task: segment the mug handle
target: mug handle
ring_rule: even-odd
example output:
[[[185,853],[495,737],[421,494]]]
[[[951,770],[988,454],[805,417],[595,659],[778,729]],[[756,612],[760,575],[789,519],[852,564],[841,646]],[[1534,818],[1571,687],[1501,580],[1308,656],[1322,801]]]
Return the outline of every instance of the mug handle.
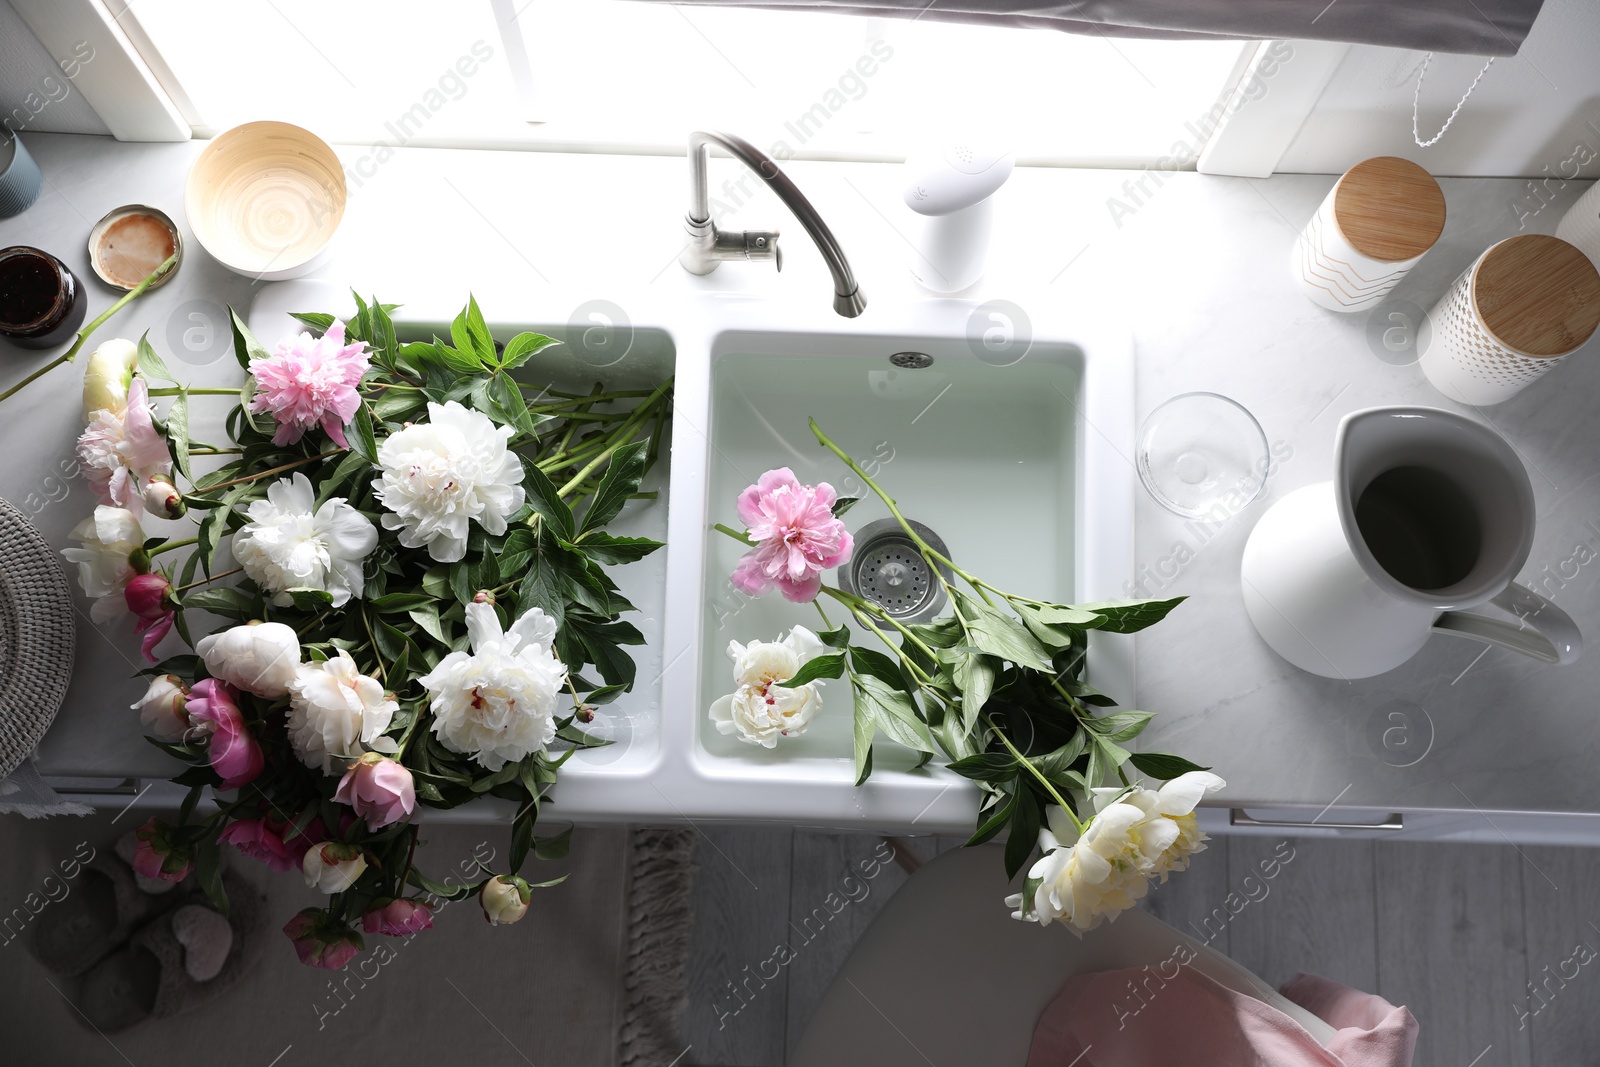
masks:
[[[1575,662],[1582,653],[1582,635],[1572,618],[1549,600],[1523,585],[1514,582],[1491,600],[1494,605],[1518,618],[1517,624],[1472,612],[1446,611],[1434,622],[1433,631],[1471,639],[1506,648],[1545,663],[1564,665]]]

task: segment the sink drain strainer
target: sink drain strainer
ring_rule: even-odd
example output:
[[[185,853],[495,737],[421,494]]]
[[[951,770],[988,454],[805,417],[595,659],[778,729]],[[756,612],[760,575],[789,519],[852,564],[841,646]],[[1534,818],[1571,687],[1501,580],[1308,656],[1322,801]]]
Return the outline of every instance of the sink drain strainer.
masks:
[[[857,531],[851,561],[839,571],[839,583],[843,590],[874,602],[892,617],[904,622],[924,622],[933,619],[947,602],[944,590],[911,539],[893,518],[876,520]],[[920,537],[942,555],[948,556],[948,549],[936,533],[923,524],[911,519],[910,524]],[[941,565],[940,570],[948,580],[951,572]]]

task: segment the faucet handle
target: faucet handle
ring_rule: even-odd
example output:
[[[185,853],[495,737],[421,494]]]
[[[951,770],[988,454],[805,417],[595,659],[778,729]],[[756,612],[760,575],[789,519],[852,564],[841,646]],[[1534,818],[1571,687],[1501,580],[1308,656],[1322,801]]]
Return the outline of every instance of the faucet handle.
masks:
[[[745,258],[752,260],[774,260],[778,271],[782,270],[782,253],[779,243],[779,231],[750,230],[742,232]]]

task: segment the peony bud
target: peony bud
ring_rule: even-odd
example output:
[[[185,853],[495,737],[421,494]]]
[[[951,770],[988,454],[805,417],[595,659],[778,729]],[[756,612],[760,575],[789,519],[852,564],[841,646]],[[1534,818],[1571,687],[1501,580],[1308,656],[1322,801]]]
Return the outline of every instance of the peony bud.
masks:
[[[180,882],[191,871],[193,864],[189,848],[175,845],[170,841],[170,827],[153,816],[134,833],[138,841],[132,864],[134,870],[144,877],[174,883]]]
[[[476,604],[486,604],[493,607],[497,601],[493,592],[488,590],[479,590],[474,595],[472,602]]]
[[[358,846],[335,842],[328,842],[310,847],[301,864],[307,886],[329,895],[347,891],[366,869],[367,861]]]
[[[175,519],[181,518],[187,511],[182,495],[168,474],[155,474],[148,478],[142,492],[142,499],[146,512],[158,518]]]
[[[283,933],[291,939],[301,964],[324,969],[341,970],[364,946],[361,935],[340,923],[334,923],[323,909],[307,908],[298,913],[283,926]]]
[[[348,805],[359,815],[365,818],[369,829],[376,830],[409,817],[415,809],[416,800],[412,773],[397,761],[370,751],[350,764],[335,793],[335,801]]]
[[[517,922],[527,913],[532,888],[522,878],[512,875],[500,875],[490,878],[480,890],[480,900],[486,919],[491,925],[510,924]]]
[[[191,724],[185,704],[190,692],[179,677],[169,674],[153,678],[145,695],[130,707],[139,711],[142,724],[160,740],[175,742],[181,740]]]
[[[211,675],[257,696],[273,700],[287,695],[302,653],[294,630],[281,623],[264,623],[253,621],[200,639],[195,647]]]
[[[142,654],[152,663],[157,662],[153,649],[173,627],[177,602],[168,579],[159,573],[135,574],[124,589],[125,604],[137,618],[136,632],[144,634],[141,644]]]
[[[592,723],[596,716],[597,710],[595,706],[590,704],[585,703],[580,705],[575,711],[575,718],[581,723],[587,724]]]
[[[138,360],[138,348],[133,342],[120,338],[106,341],[98,347],[90,357],[86,367],[82,393],[83,416],[87,424],[95,411],[107,410],[119,415],[126,410],[128,389]]]
[[[241,788],[259,776],[264,766],[264,754],[259,744],[246,725],[237,703],[237,693],[228,685],[215,679],[202,679],[192,687],[186,706],[186,711],[193,727],[206,731],[208,738],[208,760],[213,770],[222,778],[221,787],[225,789]]]
[[[369,934],[381,934],[389,936],[406,936],[432,927],[431,908],[422,901],[409,899],[377,900],[363,913],[363,930]]]

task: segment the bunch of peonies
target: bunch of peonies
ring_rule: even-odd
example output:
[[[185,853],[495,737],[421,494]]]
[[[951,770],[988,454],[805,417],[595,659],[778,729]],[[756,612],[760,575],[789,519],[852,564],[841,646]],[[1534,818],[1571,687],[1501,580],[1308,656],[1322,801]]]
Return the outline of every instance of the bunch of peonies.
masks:
[[[848,562],[854,543],[843,522],[832,513],[838,496],[827,482],[814,486],[800,484],[789,467],[764,472],[757,483],[746,488],[737,499],[737,510],[756,547],[742,557],[730,578],[737,589],[755,597],[776,586],[787,600],[803,603],[815,600],[821,588],[821,572]]]
[[[567,670],[552,650],[557,629],[553,620],[537,607],[529,609],[505,632],[491,603],[475,602],[465,608],[471,652],[452,651],[420,682],[429,693],[434,735],[452,752],[469,754],[488,771],[497,771],[545,747],[554,739],[560,691],[567,681]]]
[[[780,736],[798,736],[804,732],[821,705],[820,680],[793,687],[784,686],[808,662],[824,652],[825,647],[814,633],[798,624],[783,639],[773,642],[754,641],[747,645],[732,640],[727,649],[732,662],[736,692],[719,698],[710,707],[709,716],[721,735],[736,735],[741,741],[772,749]]]
[[[331,497],[318,508],[312,484],[298,471],[292,477],[279,479],[268,488],[267,499],[252,502],[247,509],[248,521],[234,536],[232,553],[247,575],[282,607],[293,603],[289,589],[312,589],[330,593],[333,607],[342,607],[353,597],[360,597],[364,586],[363,562],[378,544],[378,533],[370,520],[341,497]]]
[[[1226,785],[1219,776],[1203,771],[1191,771],[1163,784],[1160,788],[1096,789],[1093,798],[1094,812],[1080,834],[1069,813],[1052,806],[1046,812],[1048,827],[1040,830],[1040,846],[1044,854],[1029,871],[1025,893],[1006,897],[1014,918],[1047,924],[1058,919],[1079,936],[1129,908],[1144,896],[1152,879],[1164,881],[1168,872],[1186,870],[1191,854],[1203,850],[1206,835],[1197,828],[1194,810],[1204,796]]]

